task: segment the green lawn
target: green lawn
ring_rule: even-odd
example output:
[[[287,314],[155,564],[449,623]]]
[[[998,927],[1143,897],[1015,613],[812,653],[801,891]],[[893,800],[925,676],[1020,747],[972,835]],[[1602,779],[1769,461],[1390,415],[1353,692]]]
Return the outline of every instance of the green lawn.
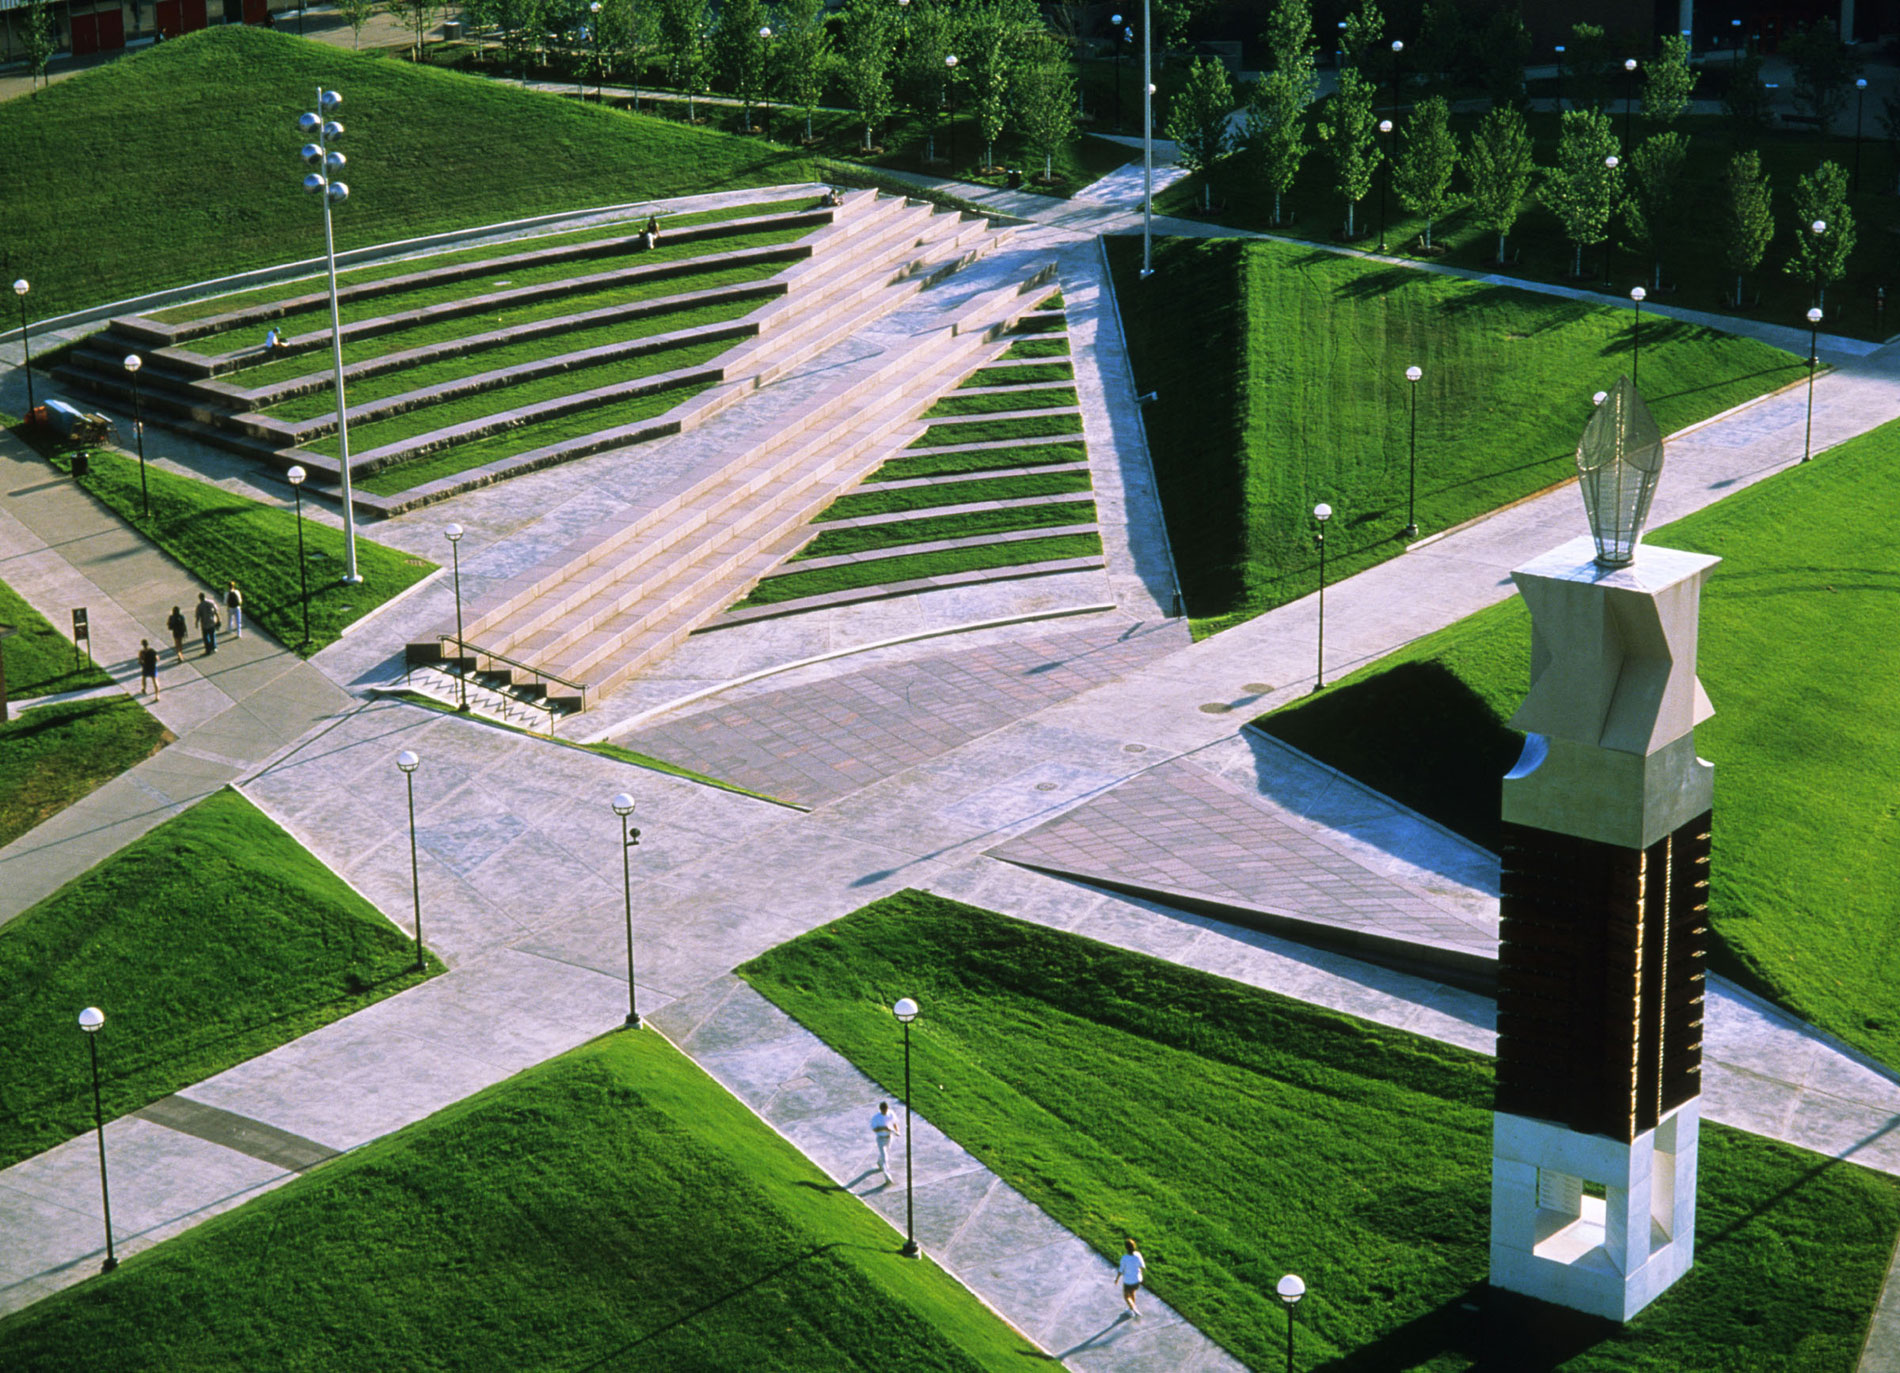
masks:
[[[835,500],[818,519],[828,521],[994,500],[1013,499],[1091,490],[1091,474],[1084,469],[962,481],[935,482],[929,485],[852,492]]]
[[[1646,536],[1654,544],[1721,555],[1703,600],[1699,672],[1717,711],[1697,732],[1697,751],[1717,765],[1710,913],[1725,969],[1762,988],[1792,1010],[1891,1065],[1900,1065],[1900,933],[1894,925],[1896,807],[1891,779],[1900,769],[1900,719],[1892,708],[1894,683],[1900,680],[1900,641],[1887,631],[1900,581],[1900,487],[1890,477],[1900,453],[1900,422],[1894,422]],[[1516,598],[1418,641],[1308,700],[1261,721],[1261,727],[1491,847],[1497,847],[1498,780],[1516,756],[1519,737],[1506,726],[1528,685],[1529,618]]]
[[[996,365],[975,370],[959,384],[959,389],[1074,379],[1073,366],[1066,362],[1045,363],[1040,364]]]
[[[243,797],[226,790],[206,799],[115,854],[0,928],[0,1048],[0,1167],[48,1148],[93,1124],[88,1061],[74,1017],[86,1005],[99,1006],[109,1017],[99,1045],[107,1117],[119,1116],[244,1061],[415,983],[413,942]]]
[[[1082,430],[1081,418],[1077,413],[1046,416],[1033,416],[1007,420],[973,421],[931,425],[910,447],[921,448],[966,444],[1029,441],[1080,434]]]
[[[1735,274],[1727,268],[1721,234],[1726,172],[1737,144],[1721,116],[1692,116],[1675,126],[1691,140],[1683,176],[1683,201],[1704,211],[1689,214],[1682,241],[1663,255],[1663,301],[1686,308],[1734,313]],[[1273,227],[1271,190],[1253,162],[1245,156],[1226,160],[1213,172],[1214,214],[1202,210],[1204,177],[1190,176],[1156,195],[1156,212],[1332,243],[1344,232],[1345,208],[1324,153],[1308,156],[1283,208],[1296,221]],[[1811,130],[1776,127],[1759,134],[1759,154],[1773,191],[1774,234],[1761,267],[1745,279],[1746,316],[1800,327],[1811,300],[1810,283],[1783,270],[1799,229],[1792,196],[1798,179],[1826,159],[1851,170],[1854,155],[1851,138],[1820,138]],[[1878,137],[1875,111],[1868,109],[1860,194],[1849,196],[1859,234],[1847,275],[1827,292],[1828,330],[1864,338],[1884,338],[1897,328],[1892,310],[1876,329],[1872,306],[1876,284],[1891,284],[1891,238],[1900,225],[1900,203],[1894,196],[1893,154]],[[1604,290],[1604,245],[1584,250],[1584,279],[1572,281],[1574,250],[1555,214],[1531,194],[1507,245],[1519,260],[1501,269],[1496,265],[1497,237],[1459,208],[1434,226],[1434,262]],[[1639,283],[1654,290],[1649,257],[1619,214],[1610,259],[1610,293],[1619,297]],[[1424,222],[1406,212],[1395,194],[1388,202],[1387,244],[1392,253],[1418,255]],[[1529,115],[1538,166],[1548,169],[1557,162],[1558,122],[1554,112]],[[1377,185],[1357,207],[1355,247],[1377,248],[1380,204]],[[1462,156],[1467,135],[1482,117],[1475,110],[1451,116]],[[1654,132],[1639,116],[1633,132],[1638,145]],[[1452,187],[1462,197],[1470,187],[1461,167]],[[1611,125],[1618,141],[1624,137],[1620,114]]]
[[[1035,562],[1100,555],[1102,543],[1096,534],[1058,536],[880,559],[866,563],[772,576],[761,582],[738,607],[758,606],[827,593],[965,571],[1013,566]]]
[[[1092,500],[1036,506],[977,511],[852,528],[826,530],[798,553],[798,559],[829,557],[936,540],[955,539],[1066,525],[1094,525],[1097,511]]]
[[[1112,237],[1109,245],[1139,390],[1158,392],[1146,420],[1183,591],[1198,633],[1216,631],[1311,591],[1316,579],[1311,508],[1323,500],[1335,510],[1328,541],[1329,574],[1344,577],[1401,552],[1408,497],[1407,366],[1419,364],[1417,522],[1428,535],[1571,477],[1574,446],[1590,411],[1590,397],[1629,369],[1630,312],[1370,263],[1302,247],[1228,240],[1168,240],[1156,244],[1156,278],[1138,281],[1139,241]],[[1642,389],[1665,435],[1804,375],[1799,359],[1752,340],[1653,319],[1643,328]]]
[[[1070,356],[1070,348],[1067,336],[1059,338],[1027,338],[1014,343],[1000,357],[1000,361],[1011,361]]]
[[[1033,445],[1011,445],[961,452],[914,456],[900,456],[890,459],[866,480],[867,484],[1051,464],[1066,464],[1086,461],[1086,446],[1079,442]]]
[[[540,1369],[718,1373],[842,1373],[846,1370],[964,1373],[1032,1366],[1033,1349],[934,1264],[899,1257],[899,1236],[655,1033],[618,1032],[537,1067],[125,1262],[116,1273],[55,1294],[0,1323],[0,1364],[22,1369],[83,1365],[89,1369]]]
[[[18,632],[0,641],[0,654],[3,658],[8,698],[19,699],[108,685],[113,681],[107,672],[90,661],[81,650],[77,655],[68,634],[71,626],[56,628],[5,583],[0,581],[0,625],[13,626]]]
[[[288,492],[282,506],[271,506],[153,466],[147,467],[152,515],[141,516],[139,463],[120,453],[94,450],[84,488],[186,568],[203,587],[215,589],[234,578],[244,593],[246,620],[288,646],[302,642],[303,606],[297,562],[297,521]],[[361,584],[342,584],[344,542],[341,530],[307,518],[302,532],[308,557],[310,643],[302,651],[311,654],[335,641],[348,626],[435,570],[435,565],[358,536],[356,543]],[[66,456],[51,459],[63,472],[71,469]],[[189,604],[189,588],[180,588],[179,602]]]
[[[1492,1071],[1482,1056],[922,893],[906,891],[743,964],[740,974],[881,1083],[902,1084],[902,1049],[888,1006],[905,994],[922,1003],[911,1046],[921,1083],[913,1106],[1106,1256],[1129,1234],[1140,1241],[1155,1294],[1262,1373],[1282,1367],[1285,1321],[1272,1287],[1289,1270],[1307,1280],[1295,1338],[1296,1367],[1342,1370],[1469,1369],[1485,1334],[1463,1302],[1485,1302],[1484,1325],[1505,1346],[1486,1367],[1517,1370],[1853,1369],[1900,1223],[1900,1185],[1893,1179],[1708,1124],[1702,1137],[1697,1260],[1691,1274],[1625,1328],[1486,1295]]]
[[[934,418],[1018,410],[1029,410],[1076,406],[1078,402],[1076,392],[1071,388],[1050,388],[979,395],[958,395],[954,393],[940,400],[926,412],[925,418]],[[1004,385],[1001,380],[992,380],[987,384]]]
[[[359,53],[248,26],[230,25],[193,33],[0,105],[0,164],[17,187],[56,188],[56,193],[0,197],[0,240],[9,243],[14,271],[34,283],[28,307],[34,318],[321,252],[320,215],[300,189],[296,117],[319,84],[341,91],[351,199],[336,217],[337,247],[349,248],[510,219],[650,197],[809,180],[813,170],[805,154],[777,145],[522,92],[501,83]],[[72,252],[75,224],[111,252]]]
[[[43,705],[0,724],[0,847],[5,845],[156,751],[173,737],[139,702],[123,697]]]

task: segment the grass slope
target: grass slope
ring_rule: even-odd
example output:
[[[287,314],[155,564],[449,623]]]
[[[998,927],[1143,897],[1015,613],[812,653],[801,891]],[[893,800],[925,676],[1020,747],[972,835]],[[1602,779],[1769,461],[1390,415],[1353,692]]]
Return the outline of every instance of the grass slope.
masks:
[[[122,697],[44,705],[0,724],[0,847],[8,843],[155,752],[174,737],[136,701]]]
[[[988,501],[1088,491],[1092,488],[1090,472],[1084,470],[1041,473],[967,481],[941,482],[923,486],[853,492],[837,499],[819,517],[822,522]]]
[[[1697,749],[1717,766],[1710,915],[1729,966],[1796,1012],[1890,1064],[1900,1064],[1900,939],[1893,922],[1900,820],[1891,780],[1900,770],[1900,719],[1893,711],[1893,684],[1900,679],[1900,641],[1886,631],[1900,584],[1900,488],[1890,478],[1900,452],[1899,420],[1646,536],[1653,544],[1721,555],[1704,594],[1698,667],[1717,713],[1697,731]],[[1514,598],[1411,645],[1308,700],[1259,722],[1263,728],[1495,849],[1500,776],[1515,759],[1522,738],[1505,725],[1528,687],[1529,619]]]
[[[1487,1336],[1506,1348],[1488,1367],[1529,1370],[1853,1369],[1900,1221],[1900,1184],[1889,1178],[1711,1125],[1703,1132],[1697,1263],[1687,1278],[1625,1328],[1483,1294],[1488,1238],[1491,1071],[1483,1057],[1210,976],[920,893],[906,891],[743,964],[740,974],[882,1083],[902,1083],[902,1049],[887,1007],[900,994],[922,1002],[911,1048],[924,1085],[913,1105],[1106,1256],[1127,1234],[1141,1241],[1155,1293],[1257,1370],[1281,1367],[1284,1320],[1272,1286],[1288,1270],[1307,1278],[1296,1334],[1296,1365],[1340,1370],[1469,1369]],[[1483,1331],[1462,1302],[1484,1301]]]
[[[112,680],[107,672],[89,661],[82,653],[76,657],[74,647],[65,632],[49,623],[20,595],[0,581],[0,625],[11,626],[19,632],[0,640],[0,652],[3,656],[6,688],[9,698],[18,699],[109,685]]]
[[[614,1034],[531,1070],[125,1263],[117,1273],[59,1293],[0,1323],[0,1363],[15,1368],[70,1366],[77,1355],[88,1369],[531,1369],[813,1373],[901,1369],[918,1373],[979,1373],[1024,1365],[1027,1344],[932,1263],[898,1257],[898,1237],[660,1037],[652,1032]]]
[[[761,582],[738,607],[758,606],[833,592],[961,572],[1024,565],[1037,562],[1100,555],[1102,542],[1096,533],[1032,539],[878,559],[864,563],[772,576]]]
[[[1109,244],[1139,389],[1159,392],[1147,423],[1183,588],[1198,631],[1218,630],[1311,591],[1316,579],[1310,510],[1323,500],[1337,511],[1329,535],[1329,575],[1346,576],[1400,552],[1409,496],[1407,366],[1419,364],[1417,513],[1423,533],[1438,531],[1565,479],[1594,392],[1629,370],[1629,313],[1261,241],[1176,240],[1157,245],[1156,278],[1138,280],[1139,242],[1117,237]],[[1665,435],[1802,376],[1798,359],[1757,342],[1683,324],[1648,322],[1643,330],[1643,392]]]
[[[851,528],[826,530],[797,553],[797,559],[823,558],[938,540],[966,538],[1065,525],[1094,525],[1097,513],[1092,500],[1046,505],[985,510]]]
[[[297,117],[319,84],[341,91],[351,200],[336,217],[337,247],[347,248],[544,213],[730,187],[798,182],[811,178],[807,157],[784,147],[522,92],[501,83],[353,52],[254,27],[233,25],[193,33],[0,105],[0,163],[15,186],[58,190],[0,197],[0,240],[10,244],[15,271],[35,283],[29,307],[37,319],[146,291],[319,253],[322,239],[316,208],[299,187]],[[72,252],[76,223],[111,252]]]
[[[88,1060],[73,1019],[84,1006],[97,1005],[109,1016],[100,1045],[104,1104],[113,1118],[224,1070],[415,983],[412,943],[389,921],[240,795],[226,790],[213,795],[128,846],[0,928],[0,1049],[0,1165],[10,1164],[70,1137],[93,1123]]]
[[[203,588],[216,590],[234,578],[244,593],[246,621],[289,646],[301,643],[303,605],[297,558],[297,518],[288,498],[282,507],[266,504],[148,465],[151,516],[141,516],[139,462],[120,453],[94,450],[84,488],[186,568]],[[336,640],[349,625],[429,574],[436,566],[360,536],[356,540],[360,585],[342,585],[344,542],[341,530],[307,518],[302,529],[308,559],[310,644],[303,651],[310,655]],[[176,598],[189,615],[195,587],[181,587]],[[50,460],[63,471],[70,471],[70,460],[62,455]]]
[[[1087,461],[1086,446],[1079,442],[1036,445],[1014,445],[963,452],[894,457],[883,464],[865,483],[872,484],[917,478],[942,476],[1050,464],[1065,464]]]

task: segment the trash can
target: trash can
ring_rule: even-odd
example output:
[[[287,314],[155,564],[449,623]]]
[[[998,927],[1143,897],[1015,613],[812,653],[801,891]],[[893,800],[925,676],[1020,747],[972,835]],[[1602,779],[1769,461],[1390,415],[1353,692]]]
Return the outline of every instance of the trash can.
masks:
[[[456,41],[462,37],[462,26],[460,22],[452,20],[445,20],[442,25],[442,36],[445,41]]]
[[[1010,168],[1007,173],[1007,182],[1009,189],[1018,190],[1022,189],[1024,178],[1022,170],[1018,168]]]
[[[71,458],[71,474],[76,480],[86,478],[90,471],[90,454],[85,451],[76,451]]]

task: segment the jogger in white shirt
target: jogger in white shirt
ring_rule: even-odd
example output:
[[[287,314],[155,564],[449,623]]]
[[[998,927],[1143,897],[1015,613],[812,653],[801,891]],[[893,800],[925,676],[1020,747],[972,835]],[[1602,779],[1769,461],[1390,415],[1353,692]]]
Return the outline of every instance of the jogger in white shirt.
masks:
[[[875,1137],[878,1153],[878,1169],[888,1180],[888,1150],[893,1139],[900,1131],[895,1117],[891,1114],[888,1102],[880,1102],[877,1113],[871,1118],[871,1129]]]
[[[1145,1261],[1132,1237],[1125,1240],[1125,1253],[1119,1260],[1117,1267],[1117,1278],[1121,1285],[1123,1299],[1130,1317],[1139,1318],[1140,1314],[1136,1307],[1136,1296],[1142,1284],[1145,1271]]]

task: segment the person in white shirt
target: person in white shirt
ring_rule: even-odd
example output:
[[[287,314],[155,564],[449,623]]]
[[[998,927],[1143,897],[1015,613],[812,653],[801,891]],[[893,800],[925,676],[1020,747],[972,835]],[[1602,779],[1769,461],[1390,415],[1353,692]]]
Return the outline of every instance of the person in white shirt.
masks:
[[[1133,1238],[1126,1238],[1125,1243],[1125,1252],[1118,1262],[1117,1277],[1121,1285],[1123,1299],[1130,1317],[1139,1318],[1140,1314],[1136,1306],[1136,1296],[1142,1284],[1146,1264]]]
[[[888,1180],[888,1151],[892,1140],[900,1131],[895,1117],[891,1114],[889,1102],[880,1102],[877,1111],[871,1119],[871,1129],[875,1137],[878,1154],[878,1169]]]

